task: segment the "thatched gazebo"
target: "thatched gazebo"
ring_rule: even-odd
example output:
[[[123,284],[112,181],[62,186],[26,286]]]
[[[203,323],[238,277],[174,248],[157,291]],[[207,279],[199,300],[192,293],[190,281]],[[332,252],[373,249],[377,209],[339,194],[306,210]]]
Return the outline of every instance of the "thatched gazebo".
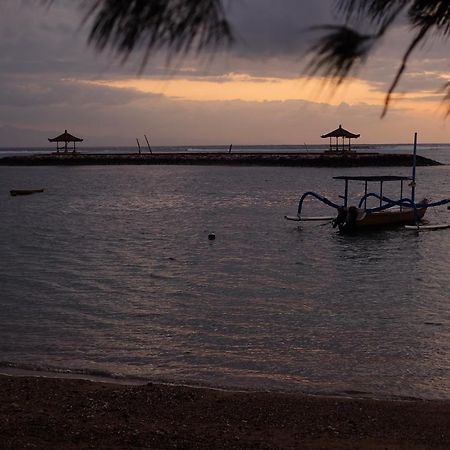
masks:
[[[360,134],[356,134],[352,133],[345,129],[339,124],[339,128],[326,134],[321,136],[323,138],[330,138],[330,151],[351,151],[351,139],[360,137]],[[333,148],[332,142],[332,138],[336,138],[335,148]],[[345,141],[346,137],[348,140],[348,145],[346,149],[345,145]],[[339,138],[342,138],[342,142],[341,147],[339,144]]]
[[[56,142],[57,144],[57,153],[59,153],[61,149],[62,151],[63,149],[66,154],[68,150],[68,143],[73,143],[73,146],[72,151],[75,152],[76,150],[76,142],[81,142],[84,140],[82,139],[69,134],[66,129],[65,132],[62,134],[54,138],[48,138],[49,142]]]

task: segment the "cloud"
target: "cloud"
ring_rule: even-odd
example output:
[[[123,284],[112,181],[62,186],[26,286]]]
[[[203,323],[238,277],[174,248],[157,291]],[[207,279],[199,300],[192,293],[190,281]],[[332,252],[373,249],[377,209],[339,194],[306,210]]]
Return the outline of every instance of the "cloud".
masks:
[[[125,91],[116,93],[123,101],[107,101],[115,95],[109,87],[94,85],[89,87],[89,97],[102,100],[89,103],[75,99],[85,97],[84,86],[71,86],[67,89],[71,94],[65,103],[51,102],[44,107],[36,103],[18,105],[14,103],[0,105],[0,146],[15,146],[19,145],[40,146],[48,145],[46,138],[67,129],[85,139],[83,146],[106,145],[125,145],[134,146],[135,138],[146,134],[151,137],[152,145],[159,145],[268,144],[303,144],[323,143],[319,136],[341,124],[352,130],[362,134],[361,142],[368,143],[392,141],[396,142],[409,141],[411,130],[417,127],[425,133],[443,138],[444,134],[440,123],[407,108],[392,109],[387,120],[379,121],[380,108],[365,103],[349,105],[343,103],[333,106],[321,103],[301,100],[256,102],[252,101],[195,101],[176,99],[165,96]],[[64,89],[59,93],[64,95]]]
[[[312,2],[300,2],[296,0],[283,0],[275,2],[271,0],[243,0],[239,2],[233,2],[229,12],[229,18],[236,35],[236,43],[232,53],[238,56],[244,56],[251,59],[290,56],[298,57],[309,45],[309,28],[335,20],[331,13],[334,1],[330,0],[319,0]]]
[[[100,55],[86,45],[88,26],[81,27],[80,2],[57,0],[50,9],[43,8],[39,2],[28,0],[3,0],[0,21],[0,139],[0,145],[45,145],[41,138],[68,129],[86,138],[85,145],[134,145],[135,137],[146,133],[151,135],[155,145],[234,143],[308,143],[321,142],[319,135],[341,123],[362,134],[365,142],[408,141],[411,127],[428,130],[434,141],[446,139],[440,116],[419,108],[422,103],[428,102],[449,71],[440,46],[426,46],[411,63],[400,88],[406,90],[417,90],[422,98],[413,100],[417,107],[405,99],[394,104],[386,120],[380,121],[382,95],[393,76],[410,35],[406,29],[398,27],[359,76],[368,87],[361,93],[360,100],[354,95],[356,88],[348,87],[348,106],[342,100],[330,106],[329,92],[317,98],[299,96],[296,90],[292,90],[291,102],[289,96],[261,95],[260,101],[241,95],[244,100],[210,98],[206,101],[177,94],[174,99],[163,89],[146,92],[91,83],[136,78],[141,56],[137,54],[124,66],[107,54]],[[229,74],[251,79],[252,85],[269,91],[278,84],[293,85],[302,71],[302,53],[308,47],[308,27],[338,20],[333,14],[333,0],[304,1],[289,0],[242,0],[229,2],[229,16],[237,38],[234,46],[228,51],[196,58],[191,54],[168,68],[164,55],[160,54],[151,59],[142,77],[170,83],[181,79],[216,84],[219,92],[227,86]]]
[[[125,105],[130,103],[142,96],[139,92],[131,89],[123,89],[119,90],[107,87],[100,89],[96,89],[92,84],[81,83],[77,80],[72,78],[64,79],[47,77],[43,79],[32,76],[22,76],[16,77],[0,76],[0,84],[2,88],[0,91],[0,105],[4,107],[37,107],[41,109],[57,106],[70,108],[82,105],[89,108],[100,105],[102,106]]]

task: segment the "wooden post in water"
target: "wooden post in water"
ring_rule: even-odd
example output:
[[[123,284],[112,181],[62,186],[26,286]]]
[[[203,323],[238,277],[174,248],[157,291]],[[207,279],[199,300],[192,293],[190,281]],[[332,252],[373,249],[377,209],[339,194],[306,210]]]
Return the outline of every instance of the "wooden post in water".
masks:
[[[348,205],[348,181],[346,178],[345,183],[344,200],[344,207],[346,208]]]
[[[140,144],[138,138],[136,138],[137,143],[138,147],[139,155],[141,154],[141,149]]]
[[[152,153],[152,150],[146,135],[144,135],[144,136],[146,140],[147,144],[150,154]]]

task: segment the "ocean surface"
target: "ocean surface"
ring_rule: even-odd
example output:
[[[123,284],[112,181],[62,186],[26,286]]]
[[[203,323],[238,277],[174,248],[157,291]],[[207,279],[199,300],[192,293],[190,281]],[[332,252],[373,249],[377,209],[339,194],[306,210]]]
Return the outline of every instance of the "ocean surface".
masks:
[[[417,233],[396,229],[346,236],[324,223],[306,223],[300,227],[283,219],[285,214],[295,214],[300,194],[307,190],[319,191],[336,201],[343,190],[342,182],[331,178],[338,175],[410,175],[410,168],[320,168],[189,166],[82,166],[74,167],[0,167],[0,372],[25,369],[130,380],[162,381],[246,389],[299,391],[310,393],[381,396],[407,396],[450,399],[450,230]],[[450,196],[450,166],[418,167],[418,197],[437,199]],[[450,145],[421,146],[418,153],[450,164]],[[450,223],[450,212],[445,207],[427,212],[430,223]],[[305,214],[329,215],[329,209],[313,200],[305,204]],[[8,190],[44,187],[45,193],[22,197],[11,197]],[[380,151],[411,152],[411,146],[375,146]],[[364,185],[355,183],[350,192],[354,198],[363,194]],[[385,194],[398,196],[397,186],[385,185]],[[209,232],[217,235],[214,241],[207,240]],[[1,154],[24,151],[9,148]],[[272,146],[260,150],[275,151]]]

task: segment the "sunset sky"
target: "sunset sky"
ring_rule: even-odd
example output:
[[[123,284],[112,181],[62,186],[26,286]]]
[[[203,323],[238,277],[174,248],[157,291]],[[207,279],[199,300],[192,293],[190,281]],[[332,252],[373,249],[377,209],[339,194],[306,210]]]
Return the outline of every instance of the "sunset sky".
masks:
[[[229,0],[225,2],[236,40],[231,49],[197,57],[189,55],[167,66],[164,54],[154,56],[140,75],[138,70],[142,54],[136,53],[124,66],[111,53],[99,54],[87,44],[88,25],[82,26],[82,12],[77,1],[56,0],[51,8],[42,7],[37,0],[3,0],[1,4],[0,27],[0,146],[46,146],[47,139],[67,130],[86,139],[84,145],[134,145],[135,138],[147,134],[153,145],[268,144],[305,144],[324,143],[319,136],[341,124],[350,131],[361,133],[360,143],[395,143],[410,142],[413,131],[418,131],[421,142],[450,142],[450,121],[445,120],[439,90],[448,79],[450,67],[445,59],[445,43],[427,43],[415,54],[387,116],[380,119],[384,95],[410,37],[408,30],[399,27],[393,31],[365,68],[335,93],[319,79],[307,79],[304,75],[303,53],[311,38],[308,27],[330,23],[340,23],[334,12],[332,0],[299,1],[295,0]]]

